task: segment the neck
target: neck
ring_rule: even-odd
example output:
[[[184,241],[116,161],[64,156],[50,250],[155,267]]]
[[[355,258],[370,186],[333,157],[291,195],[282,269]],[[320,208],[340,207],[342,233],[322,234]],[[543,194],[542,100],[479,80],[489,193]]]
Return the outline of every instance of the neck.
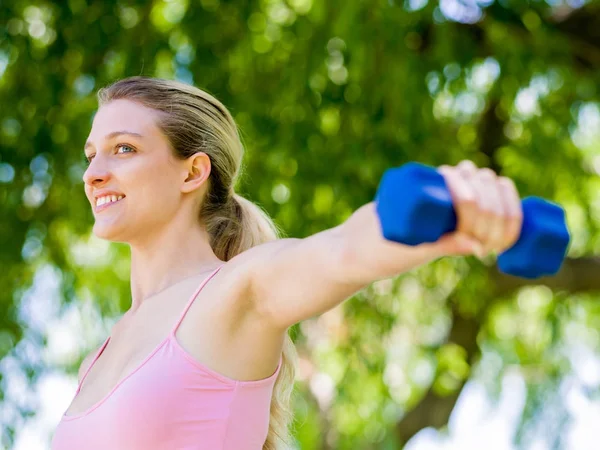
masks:
[[[127,315],[134,314],[147,299],[185,279],[204,272],[211,271],[223,263],[214,253],[209,243],[209,237],[204,228],[198,225],[191,230],[191,227],[187,227],[187,233],[182,232],[180,227],[168,227],[145,241],[131,246],[131,285],[132,305]]]

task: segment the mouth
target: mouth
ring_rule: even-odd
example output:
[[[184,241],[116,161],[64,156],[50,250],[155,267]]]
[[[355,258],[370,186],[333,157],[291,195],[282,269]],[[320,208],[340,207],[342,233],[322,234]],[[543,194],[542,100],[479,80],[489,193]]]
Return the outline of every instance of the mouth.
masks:
[[[122,197],[122,198],[113,202],[111,202],[105,203],[99,206],[94,206],[94,211],[97,213],[103,211],[108,208],[112,206],[116,205],[122,202],[125,198],[125,196]]]

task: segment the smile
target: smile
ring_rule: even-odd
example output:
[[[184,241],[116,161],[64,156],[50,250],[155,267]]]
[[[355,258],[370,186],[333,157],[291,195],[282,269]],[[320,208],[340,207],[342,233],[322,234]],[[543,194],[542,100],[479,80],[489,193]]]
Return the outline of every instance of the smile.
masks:
[[[105,203],[99,206],[97,206],[94,208],[95,212],[100,212],[108,208],[121,202],[126,197],[124,197],[119,200],[112,202]]]

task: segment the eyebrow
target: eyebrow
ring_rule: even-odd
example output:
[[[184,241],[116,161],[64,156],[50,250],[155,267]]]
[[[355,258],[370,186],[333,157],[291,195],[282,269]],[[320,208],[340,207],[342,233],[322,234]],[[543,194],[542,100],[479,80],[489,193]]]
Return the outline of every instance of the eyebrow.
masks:
[[[108,134],[105,137],[106,140],[115,138],[116,137],[122,135],[127,135],[140,138],[144,137],[141,134],[134,132],[122,130],[123,131],[115,131]],[[84,147],[84,151],[90,147],[93,147],[93,143],[91,141],[87,141]]]

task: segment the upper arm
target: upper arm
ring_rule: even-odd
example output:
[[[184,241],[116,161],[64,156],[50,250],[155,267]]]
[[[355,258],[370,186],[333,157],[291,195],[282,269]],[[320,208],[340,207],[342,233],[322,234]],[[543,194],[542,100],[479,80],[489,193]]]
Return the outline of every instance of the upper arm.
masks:
[[[382,234],[373,202],[358,209],[350,218],[340,225],[303,239],[284,239],[261,245],[239,255],[245,267],[244,273],[250,275],[246,279],[249,303],[278,330],[284,330],[295,323],[328,311],[374,281],[395,276],[435,258],[436,252],[425,245],[413,247],[385,240]]]
[[[250,249],[238,256],[244,256],[248,269],[248,295],[255,310],[277,330],[284,330],[293,324],[328,311],[364,287],[366,283],[360,283],[345,275],[348,261],[345,257],[344,240],[341,236],[338,228],[332,228],[303,239],[283,239],[267,243]]]

